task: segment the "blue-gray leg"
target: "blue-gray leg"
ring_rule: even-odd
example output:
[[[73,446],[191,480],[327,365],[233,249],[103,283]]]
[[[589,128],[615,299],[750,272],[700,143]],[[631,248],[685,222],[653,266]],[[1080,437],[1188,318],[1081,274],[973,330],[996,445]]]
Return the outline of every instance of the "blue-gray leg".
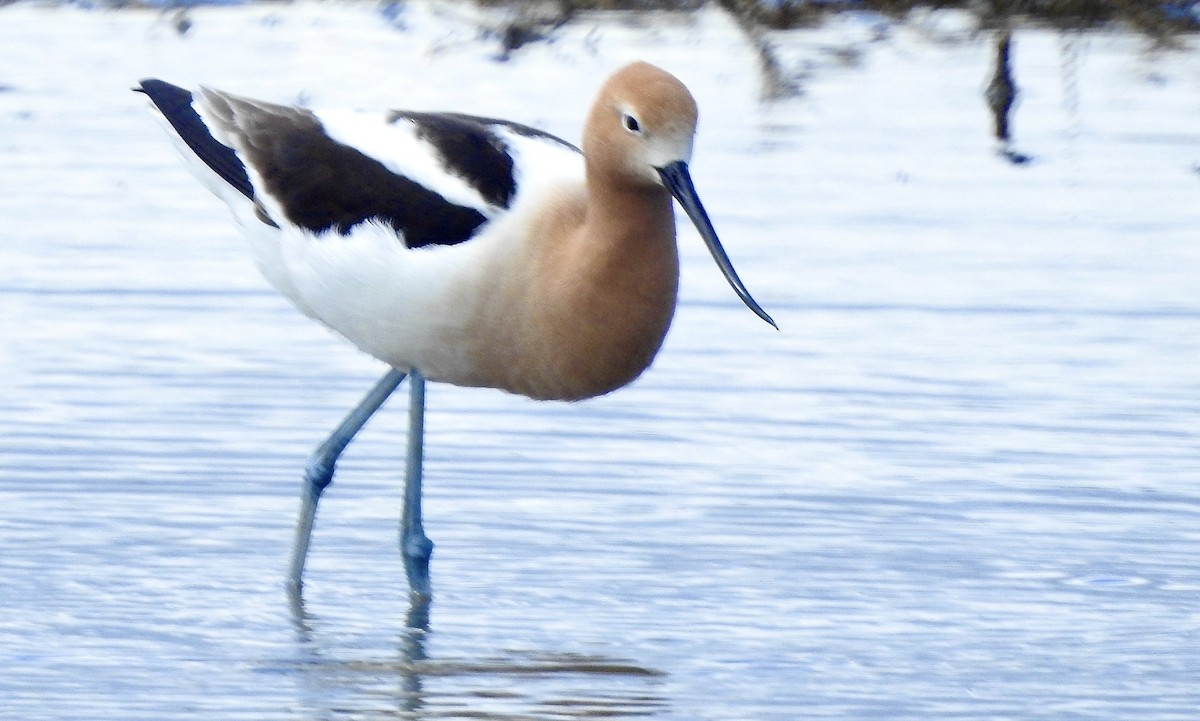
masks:
[[[425,380],[419,372],[412,371],[410,381],[409,431],[407,447],[406,480],[404,503],[400,525],[400,546],[411,593],[417,599],[428,599],[431,595],[429,564],[434,545],[424,533],[421,511],[425,392]]]
[[[309,457],[305,471],[301,496],[301,508],[297,524],[288,577],[289,588],[295,594],[300,590],[318,503],[325,488],[331,483],[338,458],[352,439],[406,377],[406,372],[390,369],[332,433]],[[420,460],[418,459],[418,477]],[[423,386],[423,378],[419,384]]]

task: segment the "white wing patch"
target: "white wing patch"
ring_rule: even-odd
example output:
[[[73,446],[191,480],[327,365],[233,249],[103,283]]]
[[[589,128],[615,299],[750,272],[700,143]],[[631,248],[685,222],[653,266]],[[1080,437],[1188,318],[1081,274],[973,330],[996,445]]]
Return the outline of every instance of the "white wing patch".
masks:
[[[486,203],[478,191],[462,179],[446,170],[437,149],[428,142],[418,136],[413,123],[402,119],[389,124],[383,114],[357,111],[321,111],[315,113],[329,136],[338,142],[356,149],[380,162],[392,172],[412,180],[455,204],[476,209],[490,219],[502,210]]]
[[[558,141],[546,137],[523,135],[509,128],[497,126],[494,131],[508,146],[514,161],[514,173],[517,186],[516,202],[532,197],[543,197],[553,188],[584,181],[584,164],[582,154]]]

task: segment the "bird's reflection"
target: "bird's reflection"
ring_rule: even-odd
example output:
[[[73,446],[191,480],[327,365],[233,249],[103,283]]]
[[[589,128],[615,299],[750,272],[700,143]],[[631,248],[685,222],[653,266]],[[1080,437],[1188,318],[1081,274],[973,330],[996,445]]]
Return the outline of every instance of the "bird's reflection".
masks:
[[[665,673],[621,659],[558,651],[502,652],[482,658],[430,659],[426,645],[431,637],[429,598],[410,597],[394,659],[340,658],[328,647],[328,622],[310,613],[300,592],[290,592],[289,601],[299,654],[296,669],[306,695],[298,705],[309,709],[316,720],[342,715],[350,708],[356,717],[370,719],[425,719],[445,717],[447,703],[459,709],[469,708],[472,718],[489,719],[513,718],[513,706],[522,706],[521,717],[534,721],[561,718],[561,704],[567,703],[585,713],[606,718],[632,718],[656,714],[668,707],[665,699],[656,692]],[[497,678],[504,682],[505,693],[499,698],[495,692]],[[437,678],[436,694],[431,694],[426,685]],[[580,677],[595,679],[594,683],[579,684]],[[387,700],[387,708],[378,707],[381,696]]]
[[[419,670],[422,663],[428,660],[425,643],[429,631],[430,615],[430,598],[426,595],[410,594],[410,604],[406,619],[406,628],[400,637],[401,671],[400,675],[401,687],[401,707],[403,711],[415,714],[424,707],[424,691]]]
[[[396,662],[387,664],[388,668],[395,671],[400,683],[397,695],[398,709],[407,718],[421,718],[420,713],[425,706],[422,678],[422,664],[428,660],[425,643],[430,630],[430,597],[412,593],[405,619],[405,625],[399,636],[399,657]],[[316,619],[308,610],[300,587],[288,586],[289,611],[299,647],[302,651],[302,667],[320,669],[324,672],[341,665],[335,662],[331,664],[324,656],[314,628]]]

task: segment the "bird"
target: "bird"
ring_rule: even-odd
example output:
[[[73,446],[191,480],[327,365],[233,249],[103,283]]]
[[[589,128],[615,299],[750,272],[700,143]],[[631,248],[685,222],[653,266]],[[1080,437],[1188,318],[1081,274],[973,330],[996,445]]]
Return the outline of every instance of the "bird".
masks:
[[[651,364],[663,343],[677,304],[680,265],[672,197],[689,217],[733,291],[759,318],[779,329],[741,282],[697,194],[689,169],[698,119],[697,102],[682,81],[662,68],[640,61],[620,67],[603,82],[586,116],[580,146],[518,122],[456,112],[321,110],[267,102],[201,86],[195,92],[158,79],[143,79],[134,90],[145,93],[194,176],[230,207],[266,280],[299,310],[388,366],[387,372],[307,459],[286,585],[297,594],[301,590],[319,498],[332,481],[337,459],[359,430],[406,378],[410,379],[409,423],[400,545],[411,596],[429,599],[432,543],[424,531],[421,507],[426,381],[497,389],[539,400],[576,401],[609,393],[632,382]]]

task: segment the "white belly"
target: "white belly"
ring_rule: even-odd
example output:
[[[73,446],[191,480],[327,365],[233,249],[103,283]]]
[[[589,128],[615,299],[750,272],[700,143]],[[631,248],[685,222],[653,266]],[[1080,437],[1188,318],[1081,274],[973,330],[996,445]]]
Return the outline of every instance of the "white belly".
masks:
[[[278,229],[259,223],[248,233],[257,265],[268,281],[306,315],[320,321],[372,356],[400,370],[418,369],[429,379],[474,386],[476,373],[466,354],[465,335],[482,295],[481,255],[498,240],[487,235],[453,246],[431,246],[411,250],[406,248],[391,229],[370,223],[357,226],[348,237],[332,233],[316,236],[291,228]]]

